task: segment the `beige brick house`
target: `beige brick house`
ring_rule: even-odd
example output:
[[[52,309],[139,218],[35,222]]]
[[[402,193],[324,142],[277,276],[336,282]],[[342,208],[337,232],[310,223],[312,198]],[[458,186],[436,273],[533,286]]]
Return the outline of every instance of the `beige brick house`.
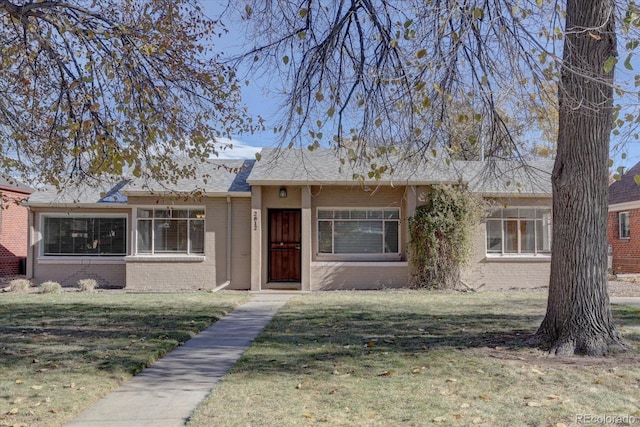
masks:
[[[46,192],[33,194],[29,199],[31,234],[28,270],[36,282],[51,279],[70,286],[80,278],[93,277],[103,286],[124,287],[131,290],[167,290],[228,288],[242,290],[293,289],[302,291],[407,287],[410,281],[412,265],[406,248],[409,240],[407,222],[432,184],[463,182],[494,203],[485,221],[477,226],[473,258],[463,275],[468,286],[496,288],[546,286],[549,273],[551,227],[550,162],[536,163],[524,168],[510,163],[442,162],[434,159],[424,164],[399,163],[379,179],[354,180],[354,174],[367,177],[367,167],[341,163],[332,150],[262,150],[260,161],[213,160],[202,166],[208,175],[206,181],[180,181],[169,189],[154,183],[118,181],[99,189],[85,190],[54,197]]]

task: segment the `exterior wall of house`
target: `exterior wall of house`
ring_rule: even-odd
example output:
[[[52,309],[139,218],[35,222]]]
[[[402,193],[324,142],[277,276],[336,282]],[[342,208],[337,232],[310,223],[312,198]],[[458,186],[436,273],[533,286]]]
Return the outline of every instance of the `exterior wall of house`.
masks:
[[[313,291],[348,289],[354,289],[358,290],[400,288],[408,286],[408,262],[345,262],[333,261],[331,262],[313,262],[311,266],[311,282]]]
[[[405,194],[407,190],[405,186],[399,187],[382,186],[375,188],[364,187],[357,185],[353,186],[330,187],[312,186],[310,190],[312,195],[311,202],[311,290],[354,289],[373,289],[407,287],[409,274],[406,249],[408,232],[407,221],[408,212]],[[318,249],[318,238],[317,213],[319,208],[400,208],[400,240],[399,244],[400,255],[394,258],[374,260],[359,259],[355,257],[319,254]]]
[[[612,263],[611,268],[613,274],[635,274],[640,273],[640,207],[633,207],[632,203],[629,208],[616,208],[608,213],[607,236]],[[619,216],[621,212],[627,212],[629,215],[629,238],[621,238],[619,230]]]
[[[473,234],[472,253],[469,263],[463,270],[462,279],[467,285],[475,289],[490,290],[521,288],[535,289],[548,286],[551,259],[549,255],[487,255],[486,246],[486,223],[483,221],[476,226]],[[551,207],[551,198],[512,198],[508,199],[492,199],[493,206],[522,207]]]
[[[32,208],[32,229],[30,247],[32,258],[30,265],[32,270],[30,275],[35,285],[51,280],[58,282],[63,286],[71,287],[76,285],[78,280],[90,278],[95,279],[100,287],[111,288],[121,288],[125,286],[125,266],[124,257],[120,256],[44,256],[43,251],[43,217],[49,214],[60,215],[95,215],[114,214],[126,216],[128,230],[132,227],[130,209],[124,207],[122,208],[73,210],[61,208]]]
[[[252,291],[285,287],[308,291],[315,290],[342,289],[377,289],[385,287],[399,287],[406,286],[408,281],[408,264],[406,260],[406,220],[407,210],[404,187],[395,188],[391,187],[368,188],[357,185],[352,186],[286,186],[287,198],[280,198],[279,191],[283,186],[254,186],[252,190]],[[400,208],[400,255],[394,258],[378,259],[369,259],[358,257],[322,255],[318,253],[317,208]],[[269,283],[268,278],[268,213],[270,209],[301,209],[302,240],[301,249],[301,283]]]
[[[251,199],[247,197],[245,198],[236,198],[232,199],[232,220],[231,253],[231,285],[226,289],[243,290],[249,290],[251,282]]]
[[[7,190],[1,190],[0,195],[4,201],[0,205],[0,276],[5,276],[16,275],[20,273],[20,265],[27,256],[28,244],[27,240],[28,222],[28,211],[26,207],[19,205],[19,202],[27,198],[29,196],[22,192]]]
[[[134,211],[139,207],[185,206],[194,207],[205,207],[205,220],[204,255],[186,255],[179,254],[157,255],[136,254],[134,240],[136,235],[135,224],[131,228],[131,255],[126,258],[126,289],[140,291],[164,291],[212,289],[230,280],[229,289],[250,289],[250,198],[231,198],[221,197],[205,198],[197,202],[151,197],[129,197],[128,203]],[[227,274],[227,243],[230,239],[231,245],[231,275]],[[228,217],[229,206],[231,202],[231,236],[227,235]]]

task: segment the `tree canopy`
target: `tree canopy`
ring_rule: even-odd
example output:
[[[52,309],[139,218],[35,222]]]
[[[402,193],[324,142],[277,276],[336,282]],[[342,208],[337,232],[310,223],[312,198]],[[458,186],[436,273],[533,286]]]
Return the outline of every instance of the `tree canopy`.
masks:
[[[178,161],[176,152],[193,162],[215,155],[214,140],[218,137],[251,130],[253,123],[240,104],[239,89],[234,69],[220,62],[213,43],[224,30],[221,24],[206,17],[197,3],[187,0],[71,0],[58,1],[0,0],[0,169],[31,184],[44,183],[62,187],[75,180],[89,181],[105,174],[128,174],[167,181],[195,173],[191,163]]]

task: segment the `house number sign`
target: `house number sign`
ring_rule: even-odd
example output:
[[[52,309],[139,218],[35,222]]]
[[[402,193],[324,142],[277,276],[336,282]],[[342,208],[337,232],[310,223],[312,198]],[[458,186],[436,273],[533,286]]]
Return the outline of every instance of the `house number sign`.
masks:
[[[258,216],[257,212],[253,212],[253,230],[256,231],[258,230]]]

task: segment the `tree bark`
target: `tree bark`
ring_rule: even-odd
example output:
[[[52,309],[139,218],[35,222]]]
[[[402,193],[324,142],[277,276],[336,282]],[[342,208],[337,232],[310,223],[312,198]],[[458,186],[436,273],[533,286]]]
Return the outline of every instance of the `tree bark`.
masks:
[[[613,109],[613,70],[604,65],[609,58],[617,55],[614,15],[615,0],[569,0],[567,4],[563,62],[559,87],[559,130],[557,152],[552,178],[553,192],[553,232],[552,255],[547,312],[536,336],[538,340],[549,344],[551,354],[566,356],[576,354],[600,356],[627,349],[613,322],[607,288],[607,254],[606,228],[608,205],[608,166],[610,137]]]

